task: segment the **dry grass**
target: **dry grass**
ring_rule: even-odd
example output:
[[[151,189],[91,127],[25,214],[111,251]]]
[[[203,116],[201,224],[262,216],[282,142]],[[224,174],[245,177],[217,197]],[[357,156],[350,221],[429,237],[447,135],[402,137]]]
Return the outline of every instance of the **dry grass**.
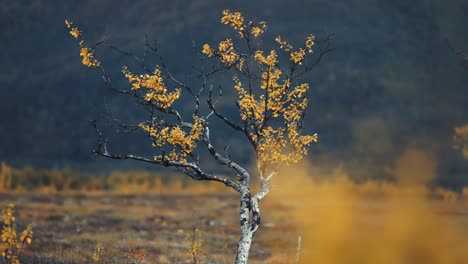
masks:
[[[195,229],[199,230],[200,239],[195,252],[203,252],[205,263],[233,263],[238,233],[237,196],[229,194],[191,195],[122,195],[99,193],[47,195],[46,194],[0,194],[1,207],[11,202],[17,204],[17,219],[19,227],[31,223],[34,231],[34,240],[23,256],[24,263],[193,263],[193,246],[192,242]],[[300,263],[305,263],[317,253],[317,248],[334,255],[335,263],[359,263],[352,260],[364,260],[365,245],[379,246],[381,239],[399,239],[405,236],[403,226],[415,231],[415,236],[408,236],[409,241],[423,250],[428,246],[435,245],[434,250],[447,250],[446,246],[441,247],[438,243],[430,243],[432,234],[434,240],[448,241],[438,235],[446,233],[452,235],[454,228],[466,230],[455,237],[461,242],[467,243],[468,212],[460,202],[445,202],[441,199],[431,199],[429,203],[422,204],[413,198],[388,199],[369,192],[369,186],[353,184],[345,180],[337,185],[314,185],[314,191],[306,201],[293,205],[293,201],[288,202],[289,197],[280,198],[273,196],[263,204],[263,225],[255,237],[251,253],[251,263],[294,263],[297,243],[297,236],[300,232],[304,237]],[[421,261],[412,263],[438,263],[423,261],[423,256],[432,256],[433,252],[419,252]],[[98,262],[92,261],[100,242],[102,252]],[[358,191],[368,194],[356,197],[353,193]],[[429,234],[415,237],[420,230]],[[398,250],[405,248],[405,244],[399,244]],[[394,236],[388,237],[389,227]],[[273,190],[277,194],[281,194],[281,190]],[[324,258],[319,253],[315,258]],[[419,212],[424,219],[418,218]],[[302,219],[302,224],[295,226]],[[394,213],[392,219],[389,211]],[[414,218],[419,220],[409,221]]]
[[[0,194],[1,205],[11,202],[17,204],[18,219],[24,224],[32,223],[35,239],[30,248],[25,252],[27,263],[85,263],[93,263],[97,242],[101,243],[102,255],[99,259],[99,263],[193,263],[190,251],[194,249],[188,237],[193,238],[193,230],[197,229],[203,241],[197,244],[196,254],[203,252],[205,263],[232,263],[235,255],[236,245],[239,234],[238,227],[238,196],[229,194],[191,195],[120,195],[109,193],[57,194],[52,195],[28,193]],[[280,215],[278,218],[265,219],[266,225],[256,238],[252,250],[251,263],[262,263],[279,249],[287,247],[285,237],[287,233],[291,233],[291,240],[296,239],[291,223],[283,222]]]
[[[438,188],[427,190],[425,183],[431,179],[434,168],[426,165],[431,163],[430,156],[417,152],[407,152],[396,166],[395,174],[400,183],[390,183],[370,181],[357,184],[349,180],[345,172],[337,170],[330,175],[323,175],[319,181],[311,180],[308,169],[300,168],[274,178],[272,193],[262,203],[262,224],[252,244],[250,263],[295,263],[298,234],[303,237],[299,263],[342,264],[368,263],[379,264],[468,264],[466,249],[468,245],[468,190],[466,186],[460,193]],[[34,233],[34,241],[25,251],[22,257],[22,263],[120,263],[124,264],[131,263],[233,263],[239,234],[238,195],[209,184],[206,190],[200,185],[186,187],[176,186],[155,192],[150,190],[139,194],[134,190],[126,194],[114,191],[65,191],[52,193],[17,191],[0,193],[0,208],[10,203],[16,204],[17,224],[21,228],[31,223]]]

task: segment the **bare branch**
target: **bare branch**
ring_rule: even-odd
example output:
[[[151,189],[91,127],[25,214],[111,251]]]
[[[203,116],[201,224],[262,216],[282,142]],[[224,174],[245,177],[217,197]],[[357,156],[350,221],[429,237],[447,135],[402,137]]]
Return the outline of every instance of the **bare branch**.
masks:
[[[451,51],[460,59],[461,59],[461,63],[463,64],[463,67],[468,68],[468,54],[464,52],[453,47],[448,39],[446,39],[447,44]]]
[[[165,60],[161,53],[160,53],[156,42],[156,40],[154,45],[150,44],[148,39],[146,37],[145,42],[146,47],[153,51],[159,59],[161,67],[164,69],[168,76],[167,77],[172,81],[183,88],[188,91],[190,95],[196,99],[197,97],[193,90],[186,84],[176,79],[168,68],[165,62]]]
[[[323,40],[323,46],[319,41],[316,45],[318,49],[318,57],[314,60],[312,64],[306,65],[305,69],[302,71],[296,74],[291,76],[291,81],[301,77],[306,73],[310,71],[316,67],[325,55],[333,51],[334,49],[331,45],[331,41],[333,34],[328,34]]]
[[[117,154],[111,154],[107,149],[107,139],[105,143],[102,142],[103,138],[102,132],[97,127],[96,121],[91,121],[91,125],[95,128],[98,138],[97,146],[92,152],[97,156],[101,156],[113,159],[122,160],[127,160],[127,159],[140,161],[153,164],[161,165],[167,167],[173,167],[186,169],[190,171],[189,176],[196,180],[217,181],[222,183],[230,187],[239,192],[241,188],[239,184],[225,177],[218,176],[207,173],[202,170],[199,166],[194,163],[188,162],[182,162],[164,159],[151,159],[143,157],[130,154],[121,155]]]
[[[235,162],[228,158],[221,155],[215,150],[210,141],[209,136],[209,130],[205,130],[207,131],[205,134],[202,138],[202,140],[205,144],[209,152],[219,163],[232,169],[236,174],[238,176],[248,185],[250,185],[250,174],[245,169]]]
[[[215,105],[212,100],[211,92],[210,90],[210,95],[207,101],[208,105],[208,106],[216,116],[222,120],[228,125],[232,128],[239,131],[245,132],[244,128],[239,125],[236,124],[232,121],[227,118],[216,110]]]
[[[114,129],[117,133],[129,133],[133,132],[138,129],[138,124],[129,124],[125,123],[121,120],[119,118],[115,117],[111,110],[109,108],[108,104],[105,104],[106,113],[105,114],[105,118],[108,122]]]
[[[276,176],[276,172],[273,172],[265,178],[263,177],[262,172],[260,172],[261,180],[261,186],[260,191],[251,198],[252,220],[251,224],[251,228],[252,232],[255,232],[258,228],[260,224],[261,220],[259,201],[263,199],[269,192],[271,189],[270,180],[275,174]]]
[[[104,68],[101,66],[99,66],[99,68],[102,74],[102,78],[107,86],[112,90],[119,93],[123,94],[127,94],[134,95],[127,90],[122,90],[115,88],[112,84],[112,82],[109,76],[106,72]]]
[[[301,246],[302,242],[301,244],[302,239],[301,235],[298,235],[297,242],[297,247],[296,251],[295,264],[298,264],[299,263],[299,259],[301,251]]]
[[[230,120],[222,114],[216,110],[215,105],[212,100],[212,92],[210,88],[210,94],[208,99],[207,102],[209,109],[213,111],[206,117],[208,118],[213,114],[219,118],[232,128],[238,131],[239,131],[243,132],[255,150],[256,148],[256,142],[255,142],[247,129],[247,123],[244,122],[244,126],[241,126]]]
[[[149,68],[145,63],[145,58],[147,54],[146,49],[144,56],[141,58],[132,53],[128,51],[123,50],[111,44],[107,46],[109,47],[109,48],[114,50],[123,55],[132,57],[137,61],[138,61],[141,66],[146,72],[150,73],[154,72],[153,71],[149,69]]]

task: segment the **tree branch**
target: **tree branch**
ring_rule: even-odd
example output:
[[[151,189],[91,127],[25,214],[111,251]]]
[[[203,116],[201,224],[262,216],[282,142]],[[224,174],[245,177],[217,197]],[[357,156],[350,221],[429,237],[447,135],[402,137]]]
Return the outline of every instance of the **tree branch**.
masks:
[[[239,125],[236,124],[232,121],[227,118],[216,110],[215,105],[212,100],[212,92],[210,89],[210,94],[208,99],[207,101],[209,109],[219,118],[232,128],[239,131],[245,132],[244,128]]]
[[[240,192],[241,186],[237,183],[225,177],[218,176],[207,173],[202,170],[199,166],[194,163],[188,162],[182,162],[164,159],[151,159],[143,157],[130,154],[126,154],[122,155],[118,154],[112,154],[108,152],[107,147],[107,140],[103,144],[103,137],[102,133],[98,128],[95,119],[90,123],[95,129],[98,136],[97,146],[92,152],[96,156],[101,156],[113,159],[124,160],[130,159],[153,164],[161,165],[167,167],[173,167],[186,169],[191,170],[193,174],[188,174],[192,178],[196,180],[217,181],[222,183],[232,188],[238,192]]]
[[[301,77],[306,73],[310,71],[316,67],[324,56],[334,50],[331,45],[331,39],[333,35],[334,34],[329,34],[324,38],[323,43],[326,43],[322,46],[319,42],[317,42],[318,52],[318,56],[312,64],[306,66],[304,70],[300,72],[295,75],[291,76],[291,82],[296,79]]]
[[[247,170],[246,170],[238,164],[230,159],[223,156],[216,151],[212,145],[210,141],[208,127],[205,134],[202,138],[202,140],[205,144],[210,154],[221,164],[230,168],[248,185],[250,185],[250,175]]]

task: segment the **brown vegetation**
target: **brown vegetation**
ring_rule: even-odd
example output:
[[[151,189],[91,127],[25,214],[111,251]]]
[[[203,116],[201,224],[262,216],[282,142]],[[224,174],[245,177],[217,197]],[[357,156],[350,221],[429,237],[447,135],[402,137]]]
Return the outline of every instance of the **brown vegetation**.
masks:
[[[18,168],[14,168],[2,162],[0,173],[0,192],[28,192],[51,193],[77,191],[75,192],[88,191],[107,191],[126,194],[135,193],[149,193],[162,194],[186,192],[195,193],[208,193],[219,192],[226,189],[222,186],[214,182],[207,183],[191,182],[187,179],[181,176],[171,175],[162,175],[157,173],[146,171],[116,171],[100,175],[91,175],[74,171],[67,169],[62,170],[54,169],[37,169],[30,167]]]
[[[257,235],[252,247],[251,263],[295,263],[298,234],[303,237],[299,263],[375,263],[379,264],[392,263],[402,264],[411,263],[464,263],[466,257],[463,250],[468,244],[468,220],[467,207],[462,204],[468,200],[467,187],[461,193],[441,188],[428,188],[423,184],[430,179],[433,168],[420,168],[431,161],[431,157],[420,151],[409,150],[403,154],[394,171],[401,183],[370,181],[354,184],[343,170],[337,169],[330,174],[313,172],[302,167],[284,173],[295,176],[286,181],[280,181],[285,177],[279,177],[273,183],[273,199],[264,202],[266,216],[262,232]],[[69,171],[52,170],[57,175],[63,174],[65,180],[73,174],[79,184],[75,189],[64,189],[43,185],[38,188],[20,188],[2,192],[0,206],[4,207],[9,203],[17,204],[17,219],[19,230],[31,222],[35,239],[20,258],[24,263],[232,263],[231,255],[235,253],[238,234],[235,206],[238,202],[234,193],[226,193],[225,188],[206,185],[198,185],[194,182],[171,181],[165,177],[154,175],[155,179],[148,178],[150,184],[131,178],[151,173],[113,173],[96,178],[101,182],[101,189],[88,187],[90,176]],[[15,169],[4,164],[1,174],[4,179],[11,178],[12,183],[26,181],[15,179],[29,174],[32,179],[50,177],[47,170]],[[121,184],[135,182],[132,188],[124,189]],[[404,179],[405,175],[413,175],[416,180],[409,181]],[[310,178],[310,174],[316,175],[317,179]],[[52,194],[45,191],[55,190]]]

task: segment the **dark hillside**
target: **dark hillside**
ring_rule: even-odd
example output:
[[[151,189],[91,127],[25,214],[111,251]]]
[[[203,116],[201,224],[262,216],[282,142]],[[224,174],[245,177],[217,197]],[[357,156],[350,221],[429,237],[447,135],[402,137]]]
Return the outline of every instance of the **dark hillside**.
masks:
[[[66,17],[75,21],[86,34],[85,38],[93,42],[109,38],[122,49],[143,52],[143,39],[146,34],[158,42],[174,73],[181,77],[190,74],[192,66],[198,64],[192,45],[196,46],[197,53],[204,42],[213,43],[227,36],[219,20],[222,9],[233,9],[269,22],[270,37],[280,34],[294,43],[300,43],[308,32],[323,37],[332,32],[334,49],[306,79],[312,85],[311,104],[307,128],[319,132],[320,141],[312,149],[311,158],[318,160],[326,166],[340,165],[352,168],[357,177],[388,177],[385,167],[391,166],[405,149],[416,148],[434,153],[438,160],[440,180],[446,185],[467,185],[467,163],[452,148],[452,133],[454,127],[468,122],[468,66],[451,49],[468,51],[468,2],[461,0],[444,1],[428,0],[407,1],[401,0],[328,1],[322,0],[296,1],[219,1],[212,0],[190,1],[3,1],[0,5],[0,62],[0,159],[15,166],[30,165],[42,167],[69,167],[87,169],[134,165],[94,161],[90,155],[95,139],[95,132],[89,127],[87,119],[101,118],[109,110],[130,123],[138,123],[142,118],[132,102],[115,96],[105,88],[99,75],[81,66],[76,44],[68,35],[63,22]],[[114,148],[123,152],[151,153],[151,148],[137,137],[114,137]],[[128,63],[124,57],[108,50],[103,50],[104,63],[112,65],[117,81],[122,79],[118,74],[122,63]],[[226,130],[222,141],[236,144],[235,135]],[[232,154],[249,161],[241,149]],[[226,91],[225,112],[233,105],[227,104],[230,92]],[[227,89],[231,84],[225,75],[221,81]]]

